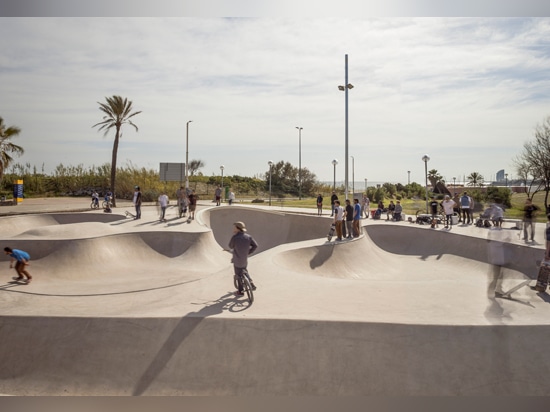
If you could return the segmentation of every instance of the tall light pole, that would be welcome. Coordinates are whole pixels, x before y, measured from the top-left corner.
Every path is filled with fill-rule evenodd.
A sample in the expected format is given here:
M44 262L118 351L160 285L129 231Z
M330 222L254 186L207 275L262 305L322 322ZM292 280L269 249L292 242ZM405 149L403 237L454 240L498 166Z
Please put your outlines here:
M509 174L505 173L505 177L506 181L505 186L506 184L506 188L508 188L508 175Z
M355 196L355 159L352 155L351 158L351 197Z
M368 188L367 183L367 178L364 178L365 184L365 193L367 193L367 186Z
M224 189L223 183L223 179L224 165L222 165L220 166L221 174L221 180L222 196L222 200L223 202L225 192Z
M187 122L186 127L186 161L185 165L186 181L186 191L188 191L189 187L189 180L188 169L189 164L188 160L189 148L188 141L189 143L189 123L193 121L191 120Z
M334 173L333 174L333 191L335 191L335 187L336 169L336 165L338 164L338 160L337 159L333 159L332 161Z
M410 185L410 173L412 172L408 171L407 170L408 176L408 185Z
M454 191L456 191L456 177L453 177L453 183Z
M430 159L429 155L425 154L422 158L422 159L425 163L425 180L426 200L426 214L429 214L428 203L428 179L427 164Z
M299 130L299 199L301 200L302 196L301 198L301 131L304 129L301 127L297 127L299 126L295 127Z
M272 190L271 185L272 167L273 163L270 159L268 162L269 168L269 206L271 206L271 196Z
M348 200L348 184L349 186L348 179L348 90L353 88L354 86L348 82L348 56L346 53L345 58L345 86L338 86L339 91L345 91L345 199Z

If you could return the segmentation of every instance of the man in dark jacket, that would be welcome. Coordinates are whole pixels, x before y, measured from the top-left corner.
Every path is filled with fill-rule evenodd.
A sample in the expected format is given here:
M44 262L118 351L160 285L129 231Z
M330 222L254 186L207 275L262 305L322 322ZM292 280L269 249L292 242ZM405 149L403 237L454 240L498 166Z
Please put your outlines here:
M235 293L239 296L244 295L241 279L239 275L244 274L250 281L253 290L256 290L256 287L247 271L248 255L252 254L257 249L258 245L251 235L248 234L245 224L240 221L234 223L234 234L231 239L229 245L233 255L232 262L234 266L234 272L238 280L238 291Z

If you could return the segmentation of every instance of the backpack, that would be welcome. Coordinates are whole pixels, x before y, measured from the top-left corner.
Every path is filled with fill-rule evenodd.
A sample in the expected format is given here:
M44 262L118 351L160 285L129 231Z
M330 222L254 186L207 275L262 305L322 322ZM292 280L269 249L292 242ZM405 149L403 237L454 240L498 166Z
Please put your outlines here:
M460 203L462 207L469 207L470 203L470 200L468 196L464 195L460 198Z

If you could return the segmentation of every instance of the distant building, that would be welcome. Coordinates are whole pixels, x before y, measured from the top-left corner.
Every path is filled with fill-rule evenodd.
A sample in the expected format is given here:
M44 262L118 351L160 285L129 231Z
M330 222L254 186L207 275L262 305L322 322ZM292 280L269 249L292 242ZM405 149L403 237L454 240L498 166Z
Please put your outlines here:
M501 170L499 170L496 174L496 180L497 182L501 182L505 180L505 170L503 169Z

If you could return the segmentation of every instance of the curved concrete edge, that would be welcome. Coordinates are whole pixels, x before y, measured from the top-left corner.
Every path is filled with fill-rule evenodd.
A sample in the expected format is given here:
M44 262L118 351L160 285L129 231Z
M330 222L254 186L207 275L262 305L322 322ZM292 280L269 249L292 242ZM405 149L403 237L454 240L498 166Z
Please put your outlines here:
M179 318L33 318L3 317L0 338L6 348L26 348L0 352L2 392L13 395L229 395L323 396L339 395L384 396L431 396L528 396L547 395L546 375L550 365L546 347L532 342L547 342L550 337L550 326L441 326L270 319L225 319L205 317L198 314ZM220 306L209 311L222 311Z

